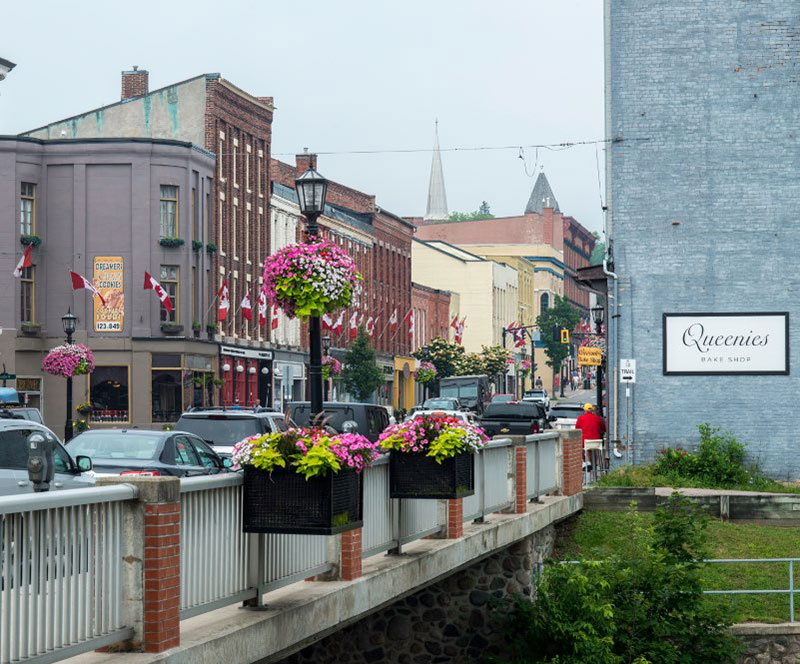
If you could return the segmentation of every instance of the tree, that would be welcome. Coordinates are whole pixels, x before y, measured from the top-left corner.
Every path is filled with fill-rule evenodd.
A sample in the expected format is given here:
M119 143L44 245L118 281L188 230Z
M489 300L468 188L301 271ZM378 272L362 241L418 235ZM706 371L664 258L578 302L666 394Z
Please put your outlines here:
M437 371L437 379L445 378L458 374L460 363L465 353L464 348L460 345L449 341L441 337L436 337L431 340L427 346L419 349L411 354L417 359L421 361L429 361L433 363Z
M466 353L460 360L458 368L457 375L479 375L484 373L484 362L482 356L477 353Z
M496 217L490 211L490 206L487 201L483 200L478 210L466 213L456 212L451 213L448 218L451 221L467 221L487 219L491 219Z
M569 344L561 344L560 330L564 328L572 332L580 321L580 315L577 309L564 297L556 295L552 306L543 310L537 318L536 324L541 332L541 337L545 347L545 352L548 358L547 363L557 374L561 369L562 362L569 354Z
M595 231L593 235L596 241L595 245L590 258L590 266L598 265L602 264L605 254L605 248L606 250L605 242L602 242L600 234Z
M346 390L362 402L369 399L374 391L384 384L383 374L376 362L376 353L370 345L370 339L362 325L359 329L357 337L345 356L341 380Z
M510 350L498 345L492 346L482 346L481 356L484 370L483 372L493 380L499 376L505 374L508 368L508 361L511 357Z

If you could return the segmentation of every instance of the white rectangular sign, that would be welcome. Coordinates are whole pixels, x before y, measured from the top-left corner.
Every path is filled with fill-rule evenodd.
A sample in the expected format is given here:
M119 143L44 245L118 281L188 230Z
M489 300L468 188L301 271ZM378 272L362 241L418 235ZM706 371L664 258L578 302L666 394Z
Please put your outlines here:
M633 359L620 359L620 380L623 382L632 383L636 383L636 361Z
M789 375L789 314L784 312L771 313L664 313L663 318L663 374L668 375L760 374Z

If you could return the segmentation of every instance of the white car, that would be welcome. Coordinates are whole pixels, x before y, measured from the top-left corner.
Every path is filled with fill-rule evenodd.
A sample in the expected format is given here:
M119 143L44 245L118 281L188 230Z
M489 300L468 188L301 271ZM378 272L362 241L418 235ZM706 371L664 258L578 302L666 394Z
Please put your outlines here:
M547 411L550 406L550 401L548 393L546 389L536 389L532 390L526 391L523 398L523 401L535 401L541 403Z

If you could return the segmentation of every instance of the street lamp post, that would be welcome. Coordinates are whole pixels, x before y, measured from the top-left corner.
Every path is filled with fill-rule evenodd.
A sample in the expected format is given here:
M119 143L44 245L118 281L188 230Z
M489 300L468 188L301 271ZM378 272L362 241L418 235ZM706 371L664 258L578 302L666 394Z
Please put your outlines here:
M596 401L597 405L598 413L602 418L603 408L602 389L603 375L603 371L602 358L601 363L597 368L596 383L597 397ZM592 312L596 328L596 334L600 335L602 330L604 308L601 304L592 309Z
M71 440L73 436L73 431L72 408L73 404L72 383L72 377L67 377L66 392L66 418L64 438L65 443ZM73 344L73 335L76 329L76 325L77 317L71 313L71 309L68 309L68 313L62 316L63 329L66 336L66 344Z
M327 180L311 167L295 180L296 189L300 211L306 218L307 222L306 234L308 242L315 241L319 236L318 217L324 212L324 208L327 188ZM323 409L322 358L321 321L318 316L310 317L309 326L310 358L309 369L310 414L313 422Z
M322 338L322 347L323 357L327 357L330 353L331 341L330 335L324 335ZM330 387L331 385L330 380L324 380L324 389L323 400L330 400Z

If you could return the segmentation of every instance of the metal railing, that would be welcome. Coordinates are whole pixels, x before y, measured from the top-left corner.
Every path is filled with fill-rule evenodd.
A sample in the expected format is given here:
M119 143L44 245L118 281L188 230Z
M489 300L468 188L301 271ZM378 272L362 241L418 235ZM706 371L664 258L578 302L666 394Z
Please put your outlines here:
M512 454L513 446L510 438L494 438L487 446L474 456L475 471L475 494L464 499L463 506L464 520L481 520L488 514L506 509L512 505L514 497L513 486L513 474L514 466Z
M560 448L559 435L556 430L543 433L526 436L527 462L526 474L527 480L527 490L528 498L535 499L558 488L560 475L559 468L559 454Z
M137 497L136 488L127 485L0 497L0 663L27 661L43 662L66 658L132 637L134 629L126 627L122 611L121 551L123 501Z

